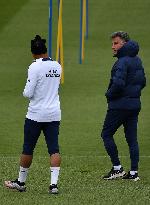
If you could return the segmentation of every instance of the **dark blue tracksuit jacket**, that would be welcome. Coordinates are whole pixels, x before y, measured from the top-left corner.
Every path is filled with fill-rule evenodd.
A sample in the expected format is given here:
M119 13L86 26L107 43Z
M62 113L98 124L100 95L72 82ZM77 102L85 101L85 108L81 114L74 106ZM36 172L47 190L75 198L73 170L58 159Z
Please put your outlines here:
M111 77L107 92L105 93L108 103L108 109L127 109L132 110L141 108L140 95L141 97L141 90L145 87L146 83L146 80L143 66L141 60L137 55L139 51L139 47L137 42L129 40L122 48L118 50L117 56L116 56L118 59L113 66L111 72Z

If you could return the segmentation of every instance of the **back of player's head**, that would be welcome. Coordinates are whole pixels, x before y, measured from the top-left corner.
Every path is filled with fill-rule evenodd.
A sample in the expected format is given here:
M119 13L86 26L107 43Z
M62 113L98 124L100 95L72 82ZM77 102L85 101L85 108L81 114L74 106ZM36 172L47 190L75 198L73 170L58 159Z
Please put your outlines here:
M36 35L34 39L32 40L31 41L31 50L32 54L38 55L47 53L47 48L45 44L46 42L46 40L41 38L39 35Z
M130 40L129 34L127 32L121 31L116 31L118 32L113 32L111 35L111 37L112 39L116 37L119 37L126 42Z

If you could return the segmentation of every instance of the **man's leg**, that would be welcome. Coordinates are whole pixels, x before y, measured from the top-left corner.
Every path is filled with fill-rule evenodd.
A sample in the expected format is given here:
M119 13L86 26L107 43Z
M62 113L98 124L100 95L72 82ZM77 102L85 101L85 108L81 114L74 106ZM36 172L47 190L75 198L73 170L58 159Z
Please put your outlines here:
M22 154L20 158L20 168L18 181L23 182L25 182L27 177L28 169L30 166L32 162L33 156L33 152L36 145L36 144L41 132L41 124L35 121L28 119L25 120L24 131L24 139L23 150Z
M53 167L60 167L61 162L61 158L59 153L54 153L56 154L52 154L50 157L50 166Z
M47 142L48 151L50 155L50 168L51 176L50 189L50 193L56 194L57 192L58 194L58 188L57 186L59 174L60 169L61 159L59 152L58 138L59 132L59 128L60 122L54 121L55 122L44 123L43 130L43 132L45 136L46 144Z
M51 179L51 183L50 183L51 185L56 184L57 186L59 174L61 161L61 158L59 153L55 153L51 155L50 158L50 165Z
M123 110L108 110L106 116L104 123L103 128L101 135L102 138L104 143L105 148L107 152L110 157L111 161L113 165L113 166L112 170L107 174L109 175L104 176L104 179L111 179L123 176L125 173L123 170L123 168L121 166L120 160L119 160L117 147L114 140L113 136L117 130L122 124L124 119L124 114Z
M116 110L108 110L106 116L104 123L103 128L101 135L102 138L104 143L105 148L107 152L111 159L113 166L115 166L120 165L120 161L118 157L118 152L117 147L114 140L113 136L117 130L121 125L122 123L122 119L120 117L120 111Z
M133 111L130 111L130 114L128 118L124 124L123 122L124 129L126 140L128 144L129 148L131 163L131 169L129 173L128 174L128 177L134 177L130 176L129 175L134 175L137 181L139 179L138 174L138 170L139 154L139 148L137 138L137 128L138 118L139 110L134 110L136 111L131 110Z
M32 163L32 161L33 155L30 155L22 154L20 158L20 169L19 174L18 181L22 183L23 181L25 183L27 177L28 171L29 168Z
M24 167L25 168L29 168L32 163L33 155L30 155L22 154L20 158L20 166Z
M13 181L5 181L5 186L12 189L16 189L20 191L25 191L25 182L27 177L28 171L29 168L32 162L33 154L34 149L41 132L41 127L40 123L33 121L29 119L27 119L25 120L24 131L24 139L23 150L22 154L20 158L20 168L19 175L18 179L17 179Z

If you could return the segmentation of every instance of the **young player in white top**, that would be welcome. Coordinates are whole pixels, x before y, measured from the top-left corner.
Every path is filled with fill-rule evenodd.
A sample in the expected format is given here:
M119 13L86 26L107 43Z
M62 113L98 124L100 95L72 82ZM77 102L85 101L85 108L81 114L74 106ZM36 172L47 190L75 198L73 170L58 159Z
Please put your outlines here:
M20 158L20 167L19 176L17 180L11 181L5 181L5 187L12 189L16 189L19 191L25 191L26 189L25 183L28 171L29 168L32 162L33 154L36 143L42 130L44 134L47 146L50 157L50 164L51 180L49 188L49 193L55 194L58 193L58 188L57 184L58 180L61 161L58 142L59 128L61 117L61 113L59 97L58 91L60 82L61 74L61 65L57 62L48 57L46 45L45 46L46 40L41 38L39 35L36 35L35 39L31 40L31 50L34 60L34 61L29 67L28 72L28 76L26 84L23 93L24 97L28 97L30 102L29 105L28 110L25 121L24 130L24 139L23 150L22 154Z
M61 71L61 67L59 63L57 61L53 61L49 58L37 58L30 66L28 72L28 77L26 85L23 93L24 97L26 97L30 99L30 101L28 111L26 117L29 119L39 122L43 122L60 121L61 117L60 103L59 99L58 90L60 82Z

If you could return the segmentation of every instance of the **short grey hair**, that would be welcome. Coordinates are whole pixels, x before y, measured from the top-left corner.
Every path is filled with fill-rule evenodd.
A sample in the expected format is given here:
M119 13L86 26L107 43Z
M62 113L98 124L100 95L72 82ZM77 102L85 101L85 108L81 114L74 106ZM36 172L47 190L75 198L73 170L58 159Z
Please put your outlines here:
M119 37L126 42L130 40L129 34L127 32L121 31L115 31L117 32L113 32L111 35L111 39L116 38L114 37Z

